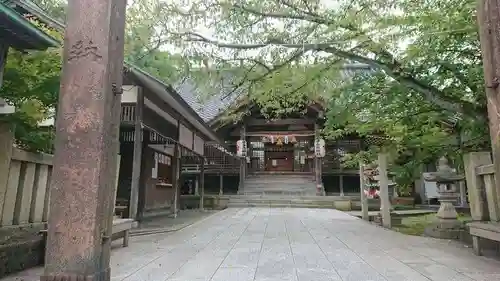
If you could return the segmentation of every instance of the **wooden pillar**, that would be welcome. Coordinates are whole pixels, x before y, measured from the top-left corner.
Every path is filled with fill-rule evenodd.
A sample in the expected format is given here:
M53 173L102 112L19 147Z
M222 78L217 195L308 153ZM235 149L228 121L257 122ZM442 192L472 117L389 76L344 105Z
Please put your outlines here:
M7 58L9 46L7 44L1 43L0 44L0 88L1 88L3 80L3 76Z
M194 195L199 196L200 192L199 194L199 179L197 176L195 179L195 186Z
M361 160L359 163L360 189L360 191L362 219L368 221L369 221L369 209L367 197L365 193L365 186L366 184L364 172L364 164Z
M201 158L202 162L200 172L200 200L199 207L200 205L200 210L204 211L204 195L205 177L205 158Z
M219 195L223 195L223 174L220 174L219 177L219 182L220 186L219 191Z
M138 89L136 106L135 109L134 133L133 152L132 175L131 190L129 208L129 218L136 219L138 214L139 196L139 192L141 181L141 168L142 158L143 150L142 152L143 144L144 130L142 126L143 115L144 101L143 89L140 86Z
M314 165L315 181L318 189L323 186L322 185L322 159L316 155L315 151L314 158ZM320 137L320 133L319 126L316 122L314 125L314 132L315 134L314 143L316 146L316 142ZM317 195L324 195L324 188L321 189L323 190L317 190Z
M340 196L344 196L344 178L343 174L340 174L339 177L339 184L340 192Z
M110 198L113 194L114 186L113 171L116 167L116 150L117 141L113 139L116 124L114 106L121 91L123 48L118 46L123 40L124 28L121 22L125 20L125 1L96 0L70 1L67 10L68 21L66 26L61 85L57 114L55 148L50 196L50 205L45 256L45 269L40 281L59 280L110 281L109 253L110 247L109 222L111 218ZM112 71L120 71L118 75Z
M497 1L489 0L478 0L477 16L481 46L487 104L489 126L493 157L494 173L497 177L500 175L500 54L498 51L500 48L500 21L500 7ZM495 186L498 192L500 192L500 180L496 180Z
M173 202L171 208L172 213L174 218L176 218L178 213L178 207L179 203L178 200L180 184L179 177L180 179L180 169L181 149L179 143L175 143L174 148L174 155L172 161L172 186L174 190L174 197Z
M383 226L387 228L391 228L391 216L390 212L391 206L389 195L388 177L387 170L387 154L383 151L379 153L378 158L379 183L380 189L380 194L381 206L380 210L382 218Z
M244 183L246 175L246 161L245 154L246 156L246 151L244 151L243 156L244 157L240 157L240 165L239 184L239 192L243 193L244 191ZM246 129L244 125L243 124L240 130L240 140L246 141Z

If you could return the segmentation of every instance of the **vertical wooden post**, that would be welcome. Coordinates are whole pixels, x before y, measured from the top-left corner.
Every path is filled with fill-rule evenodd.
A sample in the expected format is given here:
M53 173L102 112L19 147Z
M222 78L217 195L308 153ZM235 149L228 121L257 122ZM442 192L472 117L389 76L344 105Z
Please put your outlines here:
M380 189L380 194L381 206L380 210L382 218L383 226L387 228L391 228L391 217L390 213L391 205L389 195L388 177L387 172L387 154L383 151L379 153L378 158L379 183Z
M477 221L489 219L489 213L486 198L482 195L487 193L483 186L481 178L477 176L475 172L475 168L479 166L490 164L492 163L491 156L491 152L472 152L464 155L464 168L466 180L468 191L469 203L472 219Z
M339 177L339 182L340 192L340 196L344 196L344 178L343 174L340 174Z
M1 88L3 80L3 76L6 62L6 60L8 53L9 46L8 45L4 43L0 43L0 88Z
M365 193L365 186L366 184L364 172L364 165L363 161L360 161L359 164L360 187L360 199L361 203L362 219L368 221L369 221L369 209L367 197Z
M244 183L246 175L246 158L244 157L240 157L240 166L239 185L239 192L244 193ZM246 141L246 130L245 125L242 125L241 129L240 130L240 140L245 141ZM246 151L242 154L246 155Z
M485 85L486 97L487 101L488 117L493 158L494 172L496 176L500 175L500 84L500 54L498 51L500 48L500 8L498 2L493 0L479 0L478 3L477 15L481 45ZM500 180L497 179L495 189L499 191Z
M219 195L223 195L223 175L222 173L218 176L220 177L219 180L219 186L220 184L219 191Z
M173 214L173 217L176 218L178 213L178 203L179 187L180 167L180 163L181 151L179 143L175 143L174 146L174 155L172 161L172 186L174 190L174 196L173 203L171 207L171 210Z
M114 109L121 93L123 50L118 44L123 41L123 32L121 22L125 20L125 1L100 0L88 0L86 1L69 1L67 12L68 21L65 31L63 68L57 114L54 163L51 184L47 242L44 273L41 277L42 281L57 280L72 280L105 281L110 280L109 254L110 246L109 236L110 202L114 187L113 171L116 163L116 115Z
M108 161L108 175L116 174L116 169L119 168L120 158L119 154L120 150L120 137L121 111L121 104L123 88L123 78L124 48L125 40L124 36L125 28L125 23L126 1L115 0L111 3L110 26L110 39L109 46L111 82L112 102L109 138ZM107 195L104 205L105 210L104 215L106 222L105 235L111 238L112 234L113 220L115 212L116 195L117 191L118 178L115 178L111 187L112 192L106 191ZM110 261L111 251L111 239L105 239L103 242L102 260ZM128 237L123 242L128 244Z
M139 192L141 180L141 170L143 139L144 131L142 127L144 100L143 90L141 86L138 89L137 100L135 110L134 133L133 152L132 175L131 190L129 208L129 217L133 219L137 219L138 212L139 198Z
M194 195L199 196L200 192L199 194L199 179L197 176L195 179L195 186Z
M201 162L200 177L200 204L199 202L200 210L203 211L204 209L204 196L205 178L205 158L203 157L201 158L202 164Z

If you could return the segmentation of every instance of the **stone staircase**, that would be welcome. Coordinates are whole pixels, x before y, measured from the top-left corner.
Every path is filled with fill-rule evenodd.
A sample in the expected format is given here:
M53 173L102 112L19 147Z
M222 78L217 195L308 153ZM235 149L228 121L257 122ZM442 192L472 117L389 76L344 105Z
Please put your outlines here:
M346 208L346 210L350 209L351 199L331 196L304 196L270 195L232 195L229 200L228 207L236 207L240 208L245 207L260 207L283 208L315 208L338 209ZM350 207L342 207L348 203Z
M316 184L314 181L313 175L309 174L285 174L287 173L278 174L262 173L260 174L249 175L244 182L244 188L238 192L242 195L273 195L304 196L313 196L317 195Z
M309 173L300 174L296 173L261 173L259 174L249 175L245 181L243 189L236 195L231 196L227 207L269 207L284 208L288 207L299 208L337 208L339 203L336 203L340 198L321 196L317 196L316 184L314 181L313 176Z

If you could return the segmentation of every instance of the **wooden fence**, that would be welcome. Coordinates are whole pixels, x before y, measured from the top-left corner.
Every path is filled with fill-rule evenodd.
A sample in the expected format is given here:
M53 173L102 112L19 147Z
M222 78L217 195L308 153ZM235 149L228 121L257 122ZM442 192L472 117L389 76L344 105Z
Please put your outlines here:
M49 195L49 186L52 169L52 155L31 153L16 148L12 148L12 152L10 156L10 163L9 168L0 171L0 177L5 177L7 180L5 185L0 187L0 226L24 225L31 223L39 223L46 222L48 217Z
M475 221L500 221L500 208L499 204L500 200L500 192L496 189L494 170L490 152L473 152L465 155L464 158L464 165L466 177L467 187L469 195L469 202L472 219Z

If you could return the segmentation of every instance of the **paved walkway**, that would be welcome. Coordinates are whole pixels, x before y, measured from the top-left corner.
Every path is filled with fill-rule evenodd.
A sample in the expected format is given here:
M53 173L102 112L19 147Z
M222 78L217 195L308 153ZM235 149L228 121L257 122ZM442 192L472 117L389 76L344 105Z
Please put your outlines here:
M112 254L112 273L114 281L251 281L370 281L427 281L431 280L440 281L489 281L500 280L500 262L472 255L471 250L449 242L420 237L407 236L366 223L354 217L336 210L304 209L229 209L218 213L201 222L176 232L149 236L132 237L129 248L116 248ZM40 270L36 269L20 275L2 280L36 280Z

